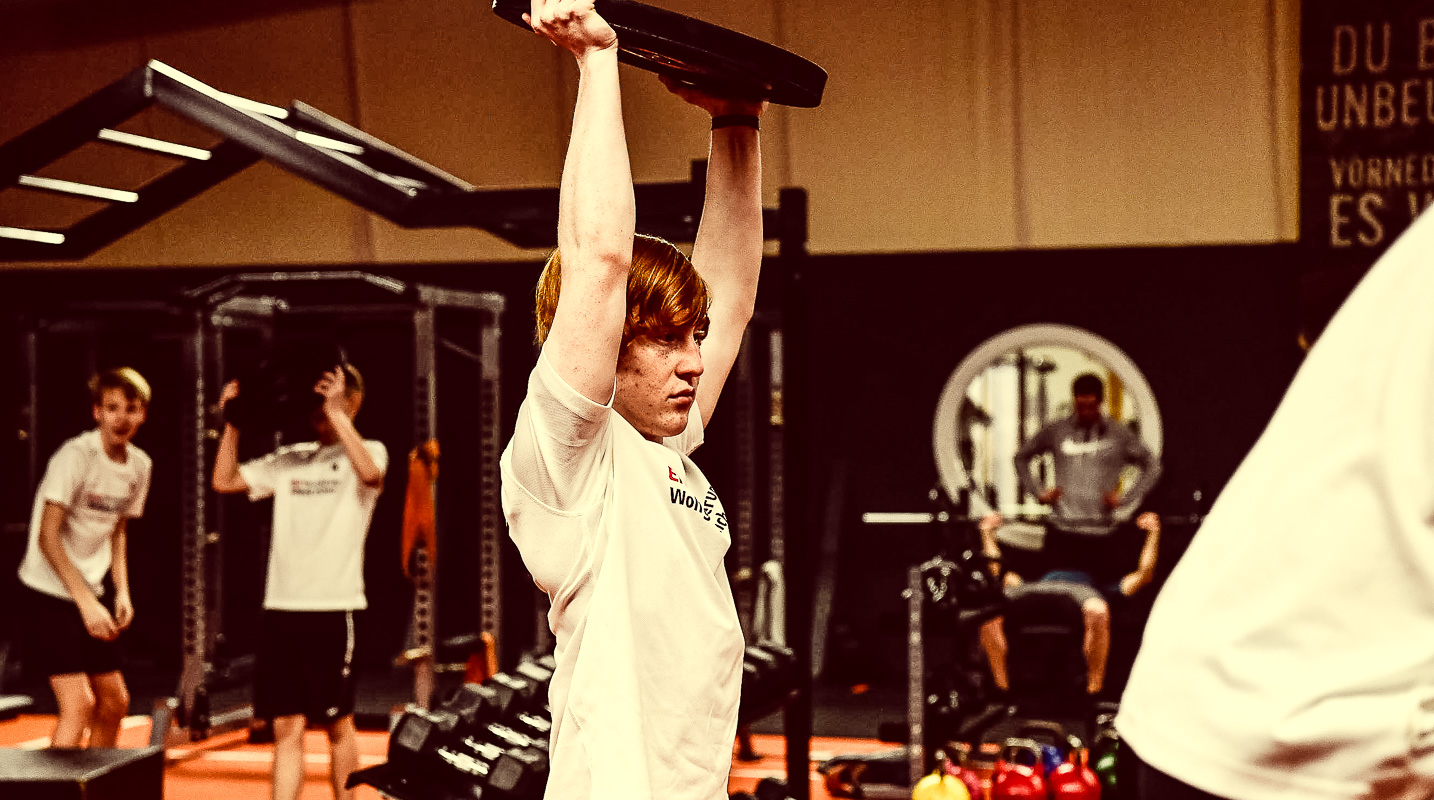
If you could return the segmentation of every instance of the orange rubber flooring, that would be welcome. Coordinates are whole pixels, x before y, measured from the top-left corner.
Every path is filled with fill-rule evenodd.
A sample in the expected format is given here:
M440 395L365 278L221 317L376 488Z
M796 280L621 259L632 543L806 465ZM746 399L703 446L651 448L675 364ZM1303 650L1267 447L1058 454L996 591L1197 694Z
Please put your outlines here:
M168 749L165 783L165 800L259 800L269 797L270 746L247 744L245 731L235 731L197 744ZM762 777L785 779L785 746L781 736L756 734L752 743L761 760L753 762L733 762L728 792L751 791ZM889 749L895 746L872 739L812 737L811 797L815 800L830 798L814 765L834 755L871 752ZM0 723L0 748L40 748L46 746L55 718L47 715L25 715ZM306 736L307 774L301 800L329 800L332 796L328 781L327 740L322 732L311 731ZM386 733L359 731L360 768L384 762L388 738ZM119 742L120 747L142 747L148 744L150 723L148 717L136 716L125 719ZM384 796L369 787L359 787L354 800L378 800Z

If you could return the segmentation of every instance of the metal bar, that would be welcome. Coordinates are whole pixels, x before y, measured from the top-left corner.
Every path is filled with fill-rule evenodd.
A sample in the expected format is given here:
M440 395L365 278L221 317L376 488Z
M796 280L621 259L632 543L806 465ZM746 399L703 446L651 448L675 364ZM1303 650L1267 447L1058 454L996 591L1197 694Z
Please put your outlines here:
M240 111L219 92L157 61L152 61L151 91L158 102L175 113L205 126L248 147L279 166L330 190L365 208L401 223L406 219L405 211L415 192L396 188L379 173L356 161L300 141L294 129L268 116Z
M396 279L356 270L280 272L230 274L185 292L185 296L194 299L202 299L224 290L241 291L250 283L304 283L308 282L352 280L365 282L395 294L404 294L408 289L408 285Z
M212 157L209 150L111 129L105 128L99 131L96 138L101 141L140 150L177 156L198 161L207 161Z
M437 342L441 347L475 364L481 363L482 358L480 354L461 346L449 339L440 337Z
M57 232L27 229L4 226L0 226L0 238L32 242L48 245L60 245L65 243L66 239L65 235Z
M138 202L139 194L132 191L115 189L76 182L30 175L20 175L16 182L18 186L31 189L51 192L59 194L92 198L114 202L133 203Z
M371 166L394 175L417 175L427 182L438 181L450 188L465 192L477 191L477 187L441 170L314 107L296 100L291 106L291 123L297 127L305 125L314 127L338 139L345 139L360 146L367 155L378 156L380 162Z
M499 329L496 315L485 314L480 336L479 445L480 581L480 630L493 636L495 647L494 659L499 658L502 641L500 637L501 615L501 555L502 513L500 495L499 459L500 455L499 398Z
M22 435L27 444L27 497L34 497L40 480L40 464L38 416L39 402L39 345L38 321L26 316L21 323L25 326L22 341L22 355L28 386L26 397L26 405L22 413L23 424Z
M784 459L785 441L783 434L785 416L783 397L783 336L780 327L776 327L768 332L769 410L768 457L769 510L768 516L770 558L785 564L786 540L786 489Z
M758 448L753 356L752 351L755 337L750 330L745 333L733 370L733 378L726 391L733 393L736 406L735 424L736 450L735 455L737 495L732 527L737 574L746 578L734 587L738 615L746 641L755 642L768 638L768 632L755 630L754 609L756 588L759 583L755 553L755 528L757 481L755 473Z
M469 309L486 311L498 315L505 309L506 301L502 294L494 292L477 292L449 289L420 284L415 286L420 302L437 307Z
M197 741L207 735L208 718L207 693L204 687L206 659L207 625L204 554L207 540L205 504L206 483L203 474L204 438L204 414L203 401L205 378L204 351L205 329L202 315L195 311L192 331L184 347L184 361L189 380L196 387L190 403L182 404L182 429L184 438L181 449L181 474L185 483L181 498L181 628L182 668L178 695L182 724L189 729L191 740Z
M437 600L438 584L437 555L420 546L416 548L415 590L412 621L414 648L427 651L429 655L414 662L414 697L419 706L427 707L431 699L438 645L437 638ZM414 348L414 444L418 447L437 437L435 354L435 313L433 307L421 306L413 312ZM435 513L435 541L439 541L443 528L441 518ZM433 508L438 509L438 486L432 486Z
M914 787L925 774L925 752L924 709L925 705L924 666L923 592L920 567L911 567L908 571L908 585L903 594L907 601L907 658L908 680L907 684L908 750L910 785Z
M785 469L796 478L785 483L786 544L792 555L784 560L788 644L797 657L794 667L797 684L784 713L788 791L792 800L810 800L810 746L812 731L812 615L811 544L808 483L814 472L808 468L809 433L809 392L805 373L807 345L807 288L805 279L807 228L807 194L802 188L783 188L779 193L780 223L779 256L782 284L783 370L783 403L788 412L784 416Z

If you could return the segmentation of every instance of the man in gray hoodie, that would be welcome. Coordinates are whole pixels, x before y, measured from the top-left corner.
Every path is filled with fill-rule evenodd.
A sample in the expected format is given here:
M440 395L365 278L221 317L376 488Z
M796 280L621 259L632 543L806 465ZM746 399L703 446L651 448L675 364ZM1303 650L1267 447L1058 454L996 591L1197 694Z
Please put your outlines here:
M1060 581L1070 585L1070 594L1081 603L1085 625L1084 652L1087 663L1087 690L1094 695L1103 685L1110 634L1109 606L1101 593L1131 595L1152 578L1158 519L1152 514L1142 515L1136 524L1148 534L1139 569L1113 582L1109 571L1120 568L1115 559L1115 531L1129 521L1159 477L1160 463L1132 429L1100 413L1105 388L1099 377L1088 372L1077 377L1072 384L1074 414L1047 424L1018 451L1014 460L1024 491L1052 507L1042 551L1047 570L1038 582ZM997 617L982 627L982 639L998 688L1008 688L1003 619ZM1030 461L1049 452L1053 459L1054 485L1049 489L1039 486L1031 472ZM1129 464L1139 468L1140 477L1124 494L1119 485L1122 473ZM1007 589L1014 589L1023 583L1022 576L1007 573ZM988 549L994 548L994 535L986 536Z

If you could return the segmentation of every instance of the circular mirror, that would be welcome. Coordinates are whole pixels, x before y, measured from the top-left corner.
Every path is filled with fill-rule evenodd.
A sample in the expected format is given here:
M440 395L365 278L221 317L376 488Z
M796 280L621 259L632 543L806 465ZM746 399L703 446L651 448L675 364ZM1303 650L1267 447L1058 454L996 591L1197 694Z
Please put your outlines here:
M933 443L939 480L952 499L968 490L971 516L984 516L994 511L1009 517L1040 517L1049 513L1049 508L1030 495L1016 475L1016 452L1049 423L1073 416L1073 380L1083 374L1094 374L1104 384L1100 413L1136 432L1155 458L1161 454L1162 432L1159 410L1145 377L1125 353L1106 339L1082 329L1064 325L1040 324L1011 329L983 342L964 359L947 380L937 407L933 429ZM1052 472L1051 455L1044 455L1030 463L1037 484L1050 488Z

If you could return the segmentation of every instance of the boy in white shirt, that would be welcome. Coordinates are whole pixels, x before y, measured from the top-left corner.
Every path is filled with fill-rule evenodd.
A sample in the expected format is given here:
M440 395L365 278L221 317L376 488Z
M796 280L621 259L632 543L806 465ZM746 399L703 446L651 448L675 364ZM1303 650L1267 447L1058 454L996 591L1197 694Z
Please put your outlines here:
M713 97L669 81L668 89L711 115L713 129L703 216L690 261L667 241L635 236L634 194L621 114L616 34L586 0L537 0L528 21L537 32L576 56L580 77L572 134L561 183L558 245L537 289L538 340L544 345L510 443L501 458L503 503L513 538L537 584L551 597L557 666L548 695L553 715L548 799L725 800L736 724L744 643L723 562L731 531L717 494L688 455L699 445L753 311L762 254L760 158L757 129L764 102Z
M274 800L297 800L304 775L303 737L308 723L324 726L330 742L330 774L335 800L349 800L353 792L343 786L359 761L353 718L355 687L351 666L354 650L353 611L366 608L363 580L364 543L387 466L387 451L380 442L362 439L352 422L364 397L360 374L346 363L323 375L313 390L324 399L311 420L319 440L284 446L264 457L238 465L238 429L227 423L217 452L212 485L220 493L247 493L252 500L274 497L272 538L255 683L255 716L273 720L275 743L272 780ZM240 393L237 381L231 381L222 392L221 407Z
M114 747L122 719L128 711L129 695L120 670L119 634L133 622L134 612L129 590L126 549L128 519L141 516L150 481L152 460L130 441L145 420L152 391L144 378L131 368L105 370L90 382L96 428L66 441L51 458L35 498L27 550L18 572L24 594L22 620L29 668L48 676L59 710L50 745L57 748L80 748L87 730L89 748ZM109 572L114 584L113 612L101 601L103 577Z

